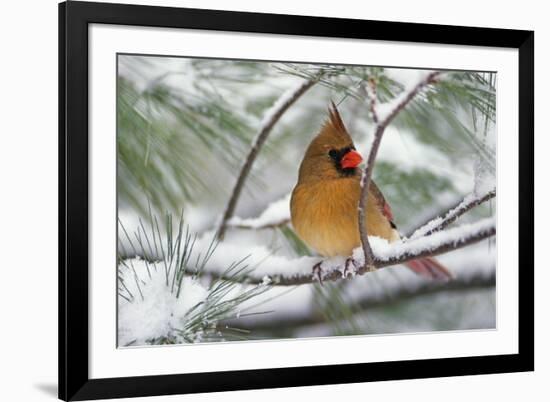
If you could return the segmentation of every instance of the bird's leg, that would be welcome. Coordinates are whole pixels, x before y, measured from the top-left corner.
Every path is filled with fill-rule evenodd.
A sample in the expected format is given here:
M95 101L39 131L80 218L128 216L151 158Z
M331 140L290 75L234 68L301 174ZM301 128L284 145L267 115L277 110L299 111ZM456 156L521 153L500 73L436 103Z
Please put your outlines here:
M313 266L312 272L314 277L317 276L318 279L320 284L323 285L322 274L322 266L321 268L322 261L319 262Z
M355 270L357 267L353 258L354 257L348 257L345 262L345 266L343 272L343 277L346 278L348 274L349 270L349 264L352 263Z

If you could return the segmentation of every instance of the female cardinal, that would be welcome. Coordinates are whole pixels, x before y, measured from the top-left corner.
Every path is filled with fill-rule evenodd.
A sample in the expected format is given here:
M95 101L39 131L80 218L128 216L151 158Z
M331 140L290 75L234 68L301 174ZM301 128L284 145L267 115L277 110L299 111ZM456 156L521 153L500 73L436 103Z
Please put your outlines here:
M361 245L358 223L358 206L361 190L360 183L361 173L357 166L362 162L362 157L356 150L352 141L334 104L329 109L329 119L309 145L300 166L298 181L291 196L291 220L298 236L309 246L325 257L341 256L350 257L353 250ZM366 227L368 235L381 237L391 242L399 240L400 236L393 221L391 209L375 183L371 181L368 193L366 216ZM433 258L423 258L407 262L406 265L416 273L434 279L447 279L451 277L450 272Z

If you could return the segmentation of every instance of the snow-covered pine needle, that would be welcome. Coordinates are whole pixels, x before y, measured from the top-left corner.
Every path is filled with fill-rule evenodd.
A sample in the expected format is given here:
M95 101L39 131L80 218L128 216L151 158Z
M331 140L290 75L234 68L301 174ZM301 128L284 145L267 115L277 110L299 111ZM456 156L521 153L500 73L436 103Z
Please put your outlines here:
M197 235L190 234L189 227L183 224L182 214L175 234L172 217L165 217L166 233L162 235L157 218L152 216L150 230L141 222L135 237L139 240L137 244L132 243L133 251L136 257L127 259L118 258L118 292L120 297L118 301L118 338L120 346L134 346L148 344L182 343L223 340L225 336L229 337L234 336L219 325L220 320L234 318L242 303L269 290L269 283L264 282L244 288L240 283L250 272L245 257L230 263L220 277L207 286L201 280L201 276L209 261L216 251L218 241L214 235L207 247L201 252L195 253ZM150 235L157 239L157 255L153 257L151 242L146 240ZM130 243L131 237L119 221L123 233ZM149 261L138 256L151 257Z

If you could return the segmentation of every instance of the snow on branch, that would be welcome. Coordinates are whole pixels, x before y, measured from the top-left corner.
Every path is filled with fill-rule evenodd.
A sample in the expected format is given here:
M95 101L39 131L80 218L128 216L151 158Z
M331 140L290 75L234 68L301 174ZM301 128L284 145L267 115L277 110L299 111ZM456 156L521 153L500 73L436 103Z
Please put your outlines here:
M428 236L444 229L456 221L459 217L472 209L493 198L496 196L496 190L494 189L481 196L477 196L474 192L468 195L459 203L445 214L441 214L434 218L424 225L414 231L410 238L415 239L424 236Z
M162 261L149 262L140 258L120 260L117 268L118 280L118 341L121 346L134 346L151 344L195 343L210 340L222 340L232 335L219 327L219 321L233 319L245 302L268 291L269 287L265 283L243 290L238 280L243 271L237 264L231 264L224 274L229 279L206 286L199 280L200 273L195 268L193 275L186 275L181 270L175 273L167 285Z
M232 217L247 177L256 158L261 148L275 125L286 111L293 104L309 89L319 80L317 79L310 79L300 83L300 84L284 93L274 104L270 109L266 111L262 120L259 131L254 140L243 165L242 166L224 213L218 232L218 237L222 239L226 230L228 220Z
M255 230L275 228L286 225L290 222L290 214L289 210L290 198L290 193L284 197L271 203L258 217L245 219L238 217L233 217L227 221L227 226L230 227L242 229L251 229Z
M373 236L369 238L372 246L373 254L373 266L377 269L400 264L419 258L438 255L470 245L496 235L495 218L487 218L472 224L467 224L431 235L411 240L390 243L383 239ZM302 257L295 259L290 259L280 256L271 256L259 265L245 277L243 277L243 282L251 284L269 283L275 286L292 286L313 283L318 280L318 276L313 274L313 266L319 262L319 258L311 257ZM354 249L353 260L353 265L358 268L346 270L346 258L336 257L322 261L320 274L323 281L334 281L343 279L348 275L362 275L370 271L365 264L362 248ZM217 278L227 279L213 265L205 267L204 274ZM219 244L218 251L220 256L227 256L235 246Z
M369 102L369 110L372 118L375 124L379 123L378 113L376 107L377 94L376 89L376 85L375 80L371 78L368 82L368 86L365 88Z
M365 263L365 269L370 272L376 268L373 257L373 252L368 237L366 229L366 218L367 196L375 161L382 137L386 128L397 115L401 111L405 108L424 87L435 82L441 73L437 71L432 71L427 73L416 83L389 102L382 104L376 104L376 92L374 80L370 82L369 101L370 99L370 109L376 126L373 141L367 161L366 166L361 179L361 192L358 209L358 222Z

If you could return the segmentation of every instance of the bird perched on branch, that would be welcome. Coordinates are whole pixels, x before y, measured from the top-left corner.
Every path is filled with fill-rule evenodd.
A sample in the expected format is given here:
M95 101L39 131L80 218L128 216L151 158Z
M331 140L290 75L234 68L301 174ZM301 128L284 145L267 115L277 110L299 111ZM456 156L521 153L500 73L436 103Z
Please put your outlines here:
M341 256L348 257L347 266L353 250L361 245L360 235L358 227L358 206L361 190L360 183L361 171L358 167L363 158L357 151L336 107L333 103L329 111L329 117L319 133L310 143L300 166L298 181L291 196L291 220L298 236L309 246L325 257ZM391 208L375 183L371 181L368 193L366 216L366 228L368 235L381 237L391 242L399 240L400 236L394 223ZM406 265L416 273L434 279L446 279L451 277L450 272L432 257L408 261Z

